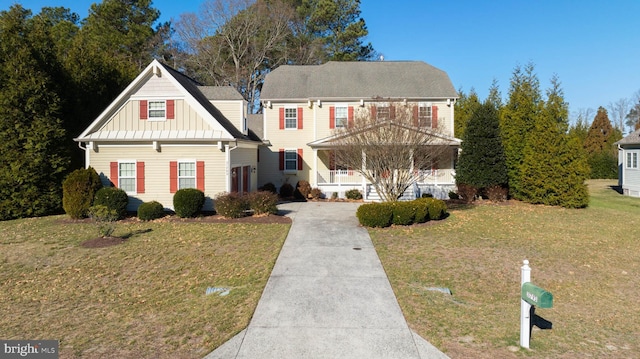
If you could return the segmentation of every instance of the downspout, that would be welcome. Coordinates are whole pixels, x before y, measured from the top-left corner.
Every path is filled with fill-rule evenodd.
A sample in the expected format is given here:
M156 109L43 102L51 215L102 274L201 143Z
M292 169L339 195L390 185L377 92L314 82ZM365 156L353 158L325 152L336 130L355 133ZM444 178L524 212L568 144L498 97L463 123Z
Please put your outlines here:
M86 147L82 147L82 142L78 142L78 147L85 152L85 168L86 170L89 166L89 157L90 151L87 150L90 150ZM91 147L93 147L92 145Z
M225 154L225 175L226 179L225 183L225 191L229 193L231 190L231 151L236 149L237 147L238 149L237 141L236 139L234 147L229 147L229 143L224 144Z

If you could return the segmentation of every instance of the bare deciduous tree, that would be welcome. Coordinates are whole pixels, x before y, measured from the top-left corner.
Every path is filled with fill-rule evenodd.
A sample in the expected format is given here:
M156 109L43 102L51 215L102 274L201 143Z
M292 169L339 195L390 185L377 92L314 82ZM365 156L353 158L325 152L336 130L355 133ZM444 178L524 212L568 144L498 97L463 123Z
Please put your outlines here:
M354 114L354 120L342 128L337 128L330 143L335 147L337 160L358 172L368 181L374 185L377 192L384 201L397 201L410 186L426 174L420 169L430 169L433 161L437 160L440 155L453 144L459 144L453 138L446 136L437 128L431 128L430 124L420 123L414 113L414 107L401 102L391 102L384 106L361 108Z
M191 55L186 65L196 78L204 82L219 85L233 85L248 102L249 112L253 112L264 77L269 70L285 62L284 51L285 41L290 32L289 24L295 15L291 6L280 0L269 1L259 0L209 0L203 4L198 15L186 13L181 16L176 25L176 32Z
M624 132L625 120L630 108L631 102L628 98L621 98L615 102L610 102L607 107L611 116L612 123L622 132Z

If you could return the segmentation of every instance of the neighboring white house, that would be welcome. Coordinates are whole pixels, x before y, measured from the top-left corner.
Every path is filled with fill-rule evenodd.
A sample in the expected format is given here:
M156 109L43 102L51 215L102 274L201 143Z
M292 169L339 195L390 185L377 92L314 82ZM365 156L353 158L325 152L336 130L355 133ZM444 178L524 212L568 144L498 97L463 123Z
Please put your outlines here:
M640 197L640 130L636 130L619 141L615 143L618 147L618 183L622 190L624 195L636 197Z
M422 168L422 179L411 187L412 192L407 197L414 198L422 193L430 193L439 198L447 198L448 192L455 189L454 170L460 141L454 137L454 103L458 96L447 74L443 71L423 62L411 61L392 62L329 62L322 65L293 66L281 66L267 75L261 94L264 126L260 137L271 146L260 147L258 185L273 183L277 188L286 182L294 186L300 180L308 180L312 187L318 187L329 197L334 191L344 198L344 191L354 188L361 190L366 200L378 200L375 190L357 171L342 166L334 160L331 138L337 128L346 125L356 117L358 111L371 111L372 115L382 119L390 118L394 112L389 103L399 101L413 107L414 123L423 130L436 128L451 149L432 162L431 168Z
M206 197L205 210L214 210L212 198L220 192L248 192L257 190L257 171L258 147L263 143L247 129L246 101L233 87L211 87L203 86L172 68L154 60L75 140L86 150L85 162L99 173L105 186L111 184L125 190L129 197L129 210L136 210L140 203L155 200L172 210L174 193L180 188L197 188L205 192Z

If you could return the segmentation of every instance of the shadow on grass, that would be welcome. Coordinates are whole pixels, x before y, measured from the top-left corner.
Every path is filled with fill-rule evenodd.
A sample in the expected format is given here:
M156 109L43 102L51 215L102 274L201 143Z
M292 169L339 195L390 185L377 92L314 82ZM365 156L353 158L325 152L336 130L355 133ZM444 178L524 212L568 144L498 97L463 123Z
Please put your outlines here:
M617 192L617 193L622 195L623 194L622 187L618 185L613 185L608 187L610 187L610 189L611 189Z
M130 232L118 237L123 239L124 240L128 239L134 236L142 234L151 232L153 230L150 228L146 229L142 229Z

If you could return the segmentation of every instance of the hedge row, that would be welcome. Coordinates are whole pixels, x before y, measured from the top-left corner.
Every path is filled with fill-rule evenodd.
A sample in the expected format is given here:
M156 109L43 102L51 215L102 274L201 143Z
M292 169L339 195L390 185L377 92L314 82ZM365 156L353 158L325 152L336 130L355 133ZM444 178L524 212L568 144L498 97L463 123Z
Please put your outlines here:
M223 193L216 196L215 203L216 212L220 215L230 218L239 218L244 216L251 211L253 215L272 214L277 214L278 210L277 206L278 200L278 195L268 191L258 191L242 195L235 193Z
M421 198L411 201L372 203L362 204L357 211L357 217L361 225L368 227L387 227L391 225L409 225L415 223L422 223L431 220L438 220L444 218L447 214L445 201L433 198Z

